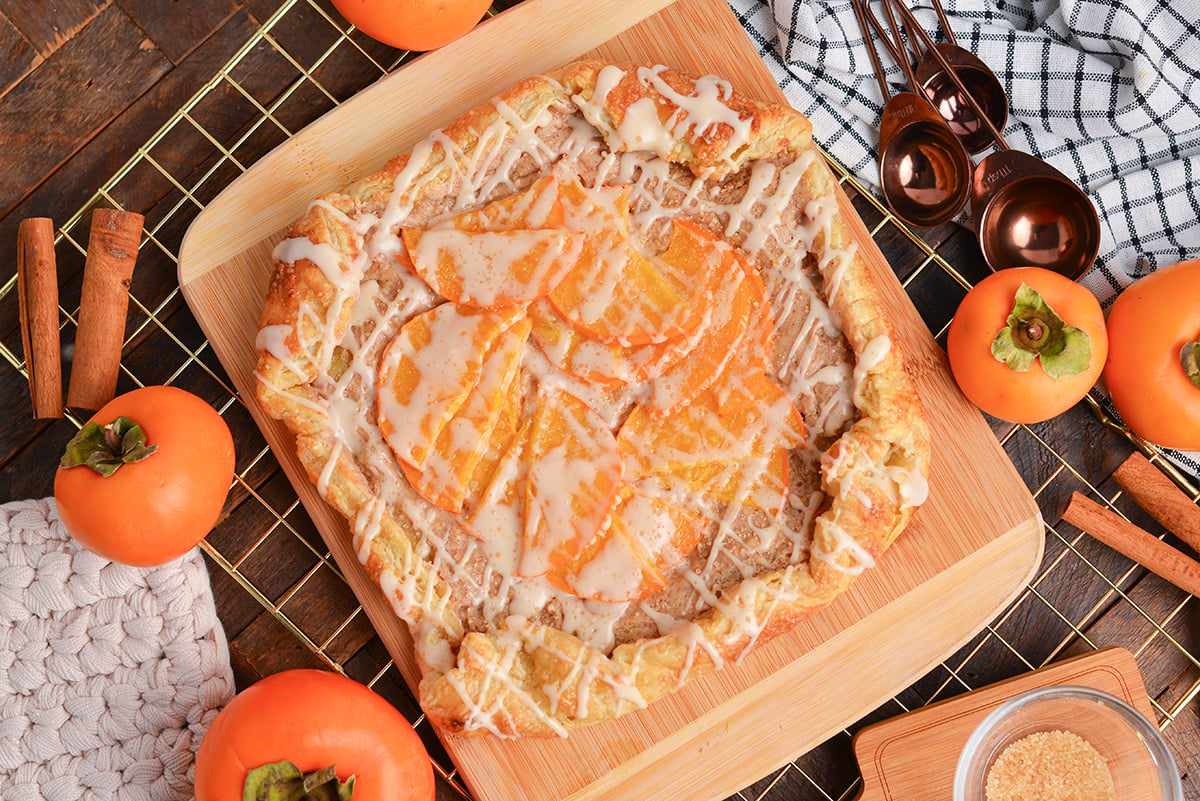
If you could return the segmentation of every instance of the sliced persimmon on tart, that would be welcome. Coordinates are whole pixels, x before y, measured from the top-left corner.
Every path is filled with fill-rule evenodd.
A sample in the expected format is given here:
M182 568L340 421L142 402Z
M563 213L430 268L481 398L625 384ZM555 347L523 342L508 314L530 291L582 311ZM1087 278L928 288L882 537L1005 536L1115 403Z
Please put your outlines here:
M456 303L486 308L524 304L546 295L573 268L583 260L586 237L574 231L545 229L466 232L447 227L404 236L415 269L437 294Z
M721 277L719 255L704 246L704 234L695 226L682 219L673 220L669 245L662 254L646 256L634 241L625 192L616 196L612 215L601 206L609 197L589 198L588 203L602 211L579 217L567 210L568 225L594 224L599 227L590 237L579 267L566 275L548 295L560 314L583 334L623 345L645 345L692 333L702 322Z
M787 448L776 447L761 455L723 462L719 461L703 462L667 469L644 476L639 481L643 487L655 487L658 495L676 499L676 503L689 505L702 510L711 510L715 504L735 504L737 508L744 507L761 511L773 518L781 513L786 502L790 475Z
M871 273L857 251L806 119L792 110L747 99L718 77L690 77L667 67L584 62L523 81L430 135L375 173L313 202L278 246L258 340L258 401L295 433L298 458L323 497L344 516L361 564L412 632L425 714L446 732L460 735L557 736L643 708L699 676L738 659L832 601L898 537L923 497L929 458L928 427Z
M500 332L492 342L479 367L478 379L472 386L468 375L463 377L463 385L469 387L468 394L440 430L419 468L401 459L400 466L413 488L433 504L452 512L460 512L469 491L471 478L487 452L494 433L511 407L519 398L519 366L531 325L528 319L522 319ZM381 399L380 409L390 406L387 399ZM385 383L380 391L390 393Z
M421 470L443 431L480 382L487 354L497 340L521 318L517 312L480 310L444 303L408 321L383 353L378 370L378 423L380 432L399 460Z
M699 510L673 504L654 494L627 483L622 486L618 504L612 513L608 525L573 559L557 562L547 576L551 584L565 592L581 598L608 603L622 603L636 600L666 588L674 566L699 543L710 523Z
M551 388L539 392L531 431L524 531L518 572L524 576L543 576L553 565L574 559L596 536L608 521L616 502L623 467L615 437L596 412L570 394Z
M802 420L788 396L764 373L751 369L729 369L712 385L674 415L668 416L657 415L644 406L635 407L620 429L618 444L629 478L635 478L711 463L726 463L767 455L776 447L791 449L802 446L805 438Z
M548 300L542 299L528 306L532 322L532 339L542 353L558 371L585 383L605 387L617 387L645 382L660 376L694 350L700 337L706 333L707 326L699 325L694 333L658 342L627 346L614 342L601 340L581 333L562 317Z
M703 328L684 358L679 359L651 380L643 406L650 415L669 415L685 407L719 378L736 355L762 351L752 347L746 338L758 336L757 321L769 319L770 312L765 299L765 288L757 273L728 247L713 247L722 255L717 269L726 278L716 291L708 324ZM743 367L740 357L735 369Z
M418 235L423 230L451 227L464 232L498 231L523 229L530 230L548 229L552 230L565 228L563 192L560 182L554 174L547 174L532 182L526 190L498 198L482 206L457 211L428 225L425 229L417 228L406 229L407 236Z

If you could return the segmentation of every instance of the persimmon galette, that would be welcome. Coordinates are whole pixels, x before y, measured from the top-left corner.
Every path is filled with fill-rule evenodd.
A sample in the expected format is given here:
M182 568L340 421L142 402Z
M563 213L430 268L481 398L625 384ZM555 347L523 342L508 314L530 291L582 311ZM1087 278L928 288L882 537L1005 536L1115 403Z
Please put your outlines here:
M930 445L922 409L869 274L839 211L831 173L811 142L809 121L790 109L748 100L716 77L692 78L668 68L581 62L519 84L439 130L365 180L315 201L278 244L258 342L259 401L295 433L298 456L323 496L348 519L359 558L412 633L423 674L419 698L429 718L450 733L556 736L645 706L689 680L731 662L831 601L886 550L924 498Z

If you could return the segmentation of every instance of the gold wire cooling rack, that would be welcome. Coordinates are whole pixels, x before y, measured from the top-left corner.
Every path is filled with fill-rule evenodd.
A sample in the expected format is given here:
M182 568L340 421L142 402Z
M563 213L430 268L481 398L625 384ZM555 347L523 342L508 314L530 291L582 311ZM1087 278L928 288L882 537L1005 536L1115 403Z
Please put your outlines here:
M1137 656L1161 727L1185 768L1200 739L1194 699L1200 694L1200 632L1196 600L1169 587L1057 519L1062 498L1077 488L1131 517L1138 515L1109 485L1094 484L1086 464L1096 463L1088 445L1127 452L1139 446L1195 500L1200 489L1159 454L1128 436L1091 399L1058 428L993 425L1036 499L1048 524L1046 555L1034 578L1007 610L962 649L868 718L874 721L1044 665L1061 657L1117 643ZM362 87L404 64L411 56L370 42L317 0L287 0L256 29L223 67L57 230L56 245L80 256L86 251L85 222L94 207L108 205L147 213L142 254L174 267L183 230L216 194L265 152ZM432 755L437 773L459 794L469 795L383 648L371 645L370 625L262 440L239 444L241 452L233 495L244 505L236 532L219 526L203 544L218 596L244 592L259 615L224 623L250 640L282 628L303 654L381 690L413 719ZM249 417L181 300L179 289L140 297L136 285L131 295L132 326L124 349L123 379L135 384L202 382L225 419L244 428ZM930 300L963 294L980 275L956 270L953 241L928 241L909 230L836 162L829 161L877 241L890 253L903 285L937 338L943 336L954 305ZM861 787L848 742L858 724L733 796L742 800L850 799ZM151 210L139 207L146 182L162 185ZM21 355L0 342L0 351L17 372L27 375ZM138 359L139 348L152 339L158 342L154 364ZM78 306L61 308L64 329L74 328ZM175 361L162 364L163 338L174 344ZM282 71L292 77L265 85L262 76ZM15 273L0 290L1 298L15 288ZM320 603L319 625L311 612Z

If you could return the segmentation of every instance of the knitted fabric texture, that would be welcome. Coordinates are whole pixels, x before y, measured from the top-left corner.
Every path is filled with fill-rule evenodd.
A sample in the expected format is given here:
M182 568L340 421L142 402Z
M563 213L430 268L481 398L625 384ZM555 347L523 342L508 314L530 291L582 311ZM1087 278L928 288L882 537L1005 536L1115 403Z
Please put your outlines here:
M198 550L157 568L135 568L113 563L78 546L59 521L52 499L14 502L0 506L0 798L9 801L173 800L191 798L194 754L211 721L235 692L224 632L216 615L207 570Z

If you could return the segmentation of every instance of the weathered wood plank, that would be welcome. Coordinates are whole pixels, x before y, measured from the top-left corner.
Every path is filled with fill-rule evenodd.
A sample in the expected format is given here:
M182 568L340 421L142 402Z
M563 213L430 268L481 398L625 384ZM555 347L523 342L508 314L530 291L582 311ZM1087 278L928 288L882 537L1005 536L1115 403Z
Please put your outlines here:
M365 613L354 614L359 605L349 585L330 566L322 565L292 589L292 594L283 605L282 612L290 619L303 622L303 630L334 661L342 664L367 644L376 634Z
M184 5L175 0L115 0L117 4L130 16L172 63L178 64L196 47L202 43L238 9L238 3L233 0L190 0Z
M109 4L108 0L57 0L52 5L24 0L0 0L0 16L8 19L15 29L19 31L41 55L46 56L71 39Z
M271 613L263 612L238 636L229 641L231 660L237 686L242 688L268 675L287 669L302 668L327 669L325 663L298 640Z
M0 139L9 155L0 174L0 215L7 215L19 202L169 70L170 64L118 7L109 6L4 97L0 125Z
M48 216L60 223L88 197L87 190L101 184L128 160L148 137L224 63L255 27L245 14L234 18L180 66L174 69L115 120L0 221L0 237L14 235L19 219L30 216ZM184 203L182 220L174 209L180 196L168 197L175 190L171 180L199 167L194 139L155 148L150 157L120 182L111 195L123 207L145 211L148 228L158 228L164 215L172 210L177 216L166 236L160 230L156 236L166 249L173 251L197 207ZM10 168L20 155L8 151L0 155L0 168ZM60 265L60 275L71 276L80 265ZM72 236L78 241L86 239L86 221ZM60 260L72 250L68 244L60 247ZM43 134L42 129L32 124L30 137ZM160 202L166 204L161 214L153 207ZM8 110L0 100L0 110Z
M32 44L4 16L0 14L0 99L19 80L43 60L42 56L38 54Z
M24 393L23 405L11 406L5 405L5 417L19 414L24 418L28 418L31 429L27 440L4 448L9 453L0 470L0 502L23 499L48 497L52 495L55 470L66 444L77 430L71 423L63 419L33 423L28 399L27 384L21 379L0 382L3 387L0 403L8 402L8 385L14 385Z

